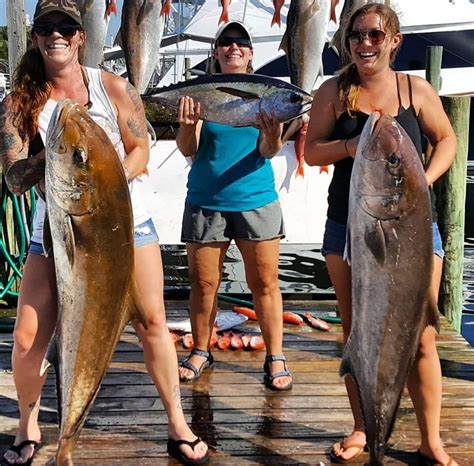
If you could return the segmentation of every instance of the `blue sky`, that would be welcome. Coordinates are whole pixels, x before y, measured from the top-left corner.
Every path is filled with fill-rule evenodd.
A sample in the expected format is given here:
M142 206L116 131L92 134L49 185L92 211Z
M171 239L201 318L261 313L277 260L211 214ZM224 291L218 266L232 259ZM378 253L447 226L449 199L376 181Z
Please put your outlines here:
M115 35L119 27L120 23L120 13L123 2L123 0L117 0L118 10L118 15L116 16L112 15L112 17L109 26L109 34ZM32 18L37 1L38 0L24 0L25 6L25 11L28 16ZM6 26L6 0L0 0L0 26ZM109 42L110 38L109 36L106 42Z

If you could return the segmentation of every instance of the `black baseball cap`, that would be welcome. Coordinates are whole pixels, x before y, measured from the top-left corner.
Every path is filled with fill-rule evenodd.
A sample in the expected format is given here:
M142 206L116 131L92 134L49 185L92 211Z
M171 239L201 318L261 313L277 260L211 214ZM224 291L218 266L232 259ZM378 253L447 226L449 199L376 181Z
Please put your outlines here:
M33 20L35 22L42 17L50 13L57 12L63 13L68 16L72 19L77 23L82 26L82 21L81 14L76 1L70 0L39 0L36 7Z

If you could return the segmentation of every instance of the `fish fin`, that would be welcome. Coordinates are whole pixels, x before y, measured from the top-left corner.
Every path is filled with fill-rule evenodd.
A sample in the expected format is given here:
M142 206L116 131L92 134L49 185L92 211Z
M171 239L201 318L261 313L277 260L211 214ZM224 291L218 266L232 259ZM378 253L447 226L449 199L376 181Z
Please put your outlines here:
M350 224L348 221L346 231L346 238L344 251L343 256L343 260L347 262L348 265L352 264L351 263L351 233Z
M336 24L337 24L336 9L336 7L339 2L339 0L331 0L331 4L330 19L331 20Z
M106 14L109 16L113 13L116 17L117 15L117 7L116 0L109 0L108 5L106 10Z
M46 354L42 362L40 369L40 377L43 377L49 368L49 367L54 366L55 376L56 392L57 400L58 422L59 426L61 423L62 413L61 392L61 388L59 370L58 344L56 335L53 335L50 341L47 349Z
M150 13L154 7L154 1L150 0L144 0L137 17L137 25L140 25L144 20Z
M240 97L243 99L249 99L253 100L262 98L261 97L261 96L257 94L228 87L217 87L216 89L222 92L230 94L235 96Z
M123 48L122 31L121 26L116 34L114 41L114 45L117 46L121 46L119 47Z
M366 231L365 236L365 242L368 248L372 253L379 264L382 266L384 265L386 256L386 239L381 222L378 220L372 229Z
M145 312L141 304L141 300L139 298L135 284L134 284L130 293L128 307L129 305L129 316L130 320L134 320L141 323L145 329L148 329L148 323Z
M50 252L52 252L52 238L49 219L47 212L45 214L43 226L43 235L42 242L43 250L45 257L49 257Z
M280 42L279 50L282 50L286 53L284 54L288 54L288 40L286 30Z
M344 351L344 353L341 362L339 373L340 377L344 377L347 375L351 375L351 377L353 373L352 368L352 364L349 355L348 351ZM347 349L347 344L346 347Z
M302 128L303 122L302 118L297 118L293 120L292 120L288 127L287 128L284 132L281 138L282 142L283 143L284 143L294 134Z
M427 309L427 325L430 325L434 327L439 334L440 332L440 328L439 311L435 294L430 286L430 290L428 298Z
M65 239L64 237L65 243L66 253L71 267L73 266L75 257L75 239L74 230L72 222L72 217L68 215L67 222L67 227L65 233Z

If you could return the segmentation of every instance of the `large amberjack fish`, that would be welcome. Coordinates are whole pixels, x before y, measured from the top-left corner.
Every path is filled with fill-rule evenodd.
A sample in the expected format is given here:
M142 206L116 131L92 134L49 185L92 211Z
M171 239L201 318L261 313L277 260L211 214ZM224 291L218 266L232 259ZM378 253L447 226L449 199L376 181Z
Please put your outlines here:
M162 5L162 0L126 0L123 5L121 21L121 45L124 52L128 77L129 81L135 86L139 93L145 92L155 70L159 64L159 52L164 29L164 17L161 13Z
M430 194L422 164L411 139L393 117L375 112L369 118L361 135L353 167L350 190L348 228L346 248L351 264L352 286L352 322L351 331L343 355L340 374L352 376L357 385L364 419L371 465L383 465L386 443L392 431L405 382L418 348L421 334L428 325L438 326L438 315L435 297L431 285L433 261L433 244Z
M142 96L143 100L159 102L163 106L178 109L181 96L190 96L201 104L201 117L206 120L233 126L256 126L257 114L263 110L270 116L273 111L280 122L289 121L310 110L312 100L312 96L296 86L278 79L256 74L234 73L236 74L217 74L200 77L151 91Z
M330 19L331 5L331 0L292 0L287 14L287 27L279 47L286 52L291 83L310 93L313 91L318 77L323 75L322 54L326 40L328 24Z
M310 93L314 90L318 77L323 77L323 68L322 55L327 35L327 30L330 19L332 4L332 0L292 0L287 15L286 30L279 47L285 51L287 59L291 83ZM284 142L298 130L296 148L303 148L305 144L304 124L309 122L309 115L303 115L303 117L291 123L283 136ZM302 150L295 154L300 168L297 174L304 175L303 165L301 165L304 155Z
M86 44L84 48L82 62L86 66L96 68L103 62L103 52L111 12L117 13L116 6L116 0L78 0L77 3L80 10L84 30L86 31L87 37Z
M47 131L45 184L46 188L47 216L45 220L44 242L45 250L53 249L58 293L58 318L56 328L47 358L54 361L56 370L60 424L59 444L56 461L57 465L71 465L73 449L85 419L95 399L120 335L129 319L138 315L134 303L133 277L134 259L133 217L127 181L116 150L105 132L92 120L83 107L69 100L59 102L53 114Z

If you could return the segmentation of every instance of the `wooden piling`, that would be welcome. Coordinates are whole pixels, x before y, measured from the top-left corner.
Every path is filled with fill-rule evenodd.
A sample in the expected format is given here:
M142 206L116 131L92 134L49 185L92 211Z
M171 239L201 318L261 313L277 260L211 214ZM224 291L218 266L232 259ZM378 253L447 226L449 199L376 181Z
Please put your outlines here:
M428 46L426 52L426 77L427 81L431 84L436 91L439 92L441 85L441 66L442 62L443 46Z
M439 297L439 306L441 310L456 330L460 332L462 316L464 244L465 205L468 148L470 97L442 97L443 105L456 134L458 147L455 159L450 169L435 184L435 190L437 197L438 221L445 251L445 257L443 269L443 275Z
M11 83L14 71L24 53L26 52L27 44L26 25L25 4L24 0L7 0L6 6L7 18L8 48L9 59L10 81Z

